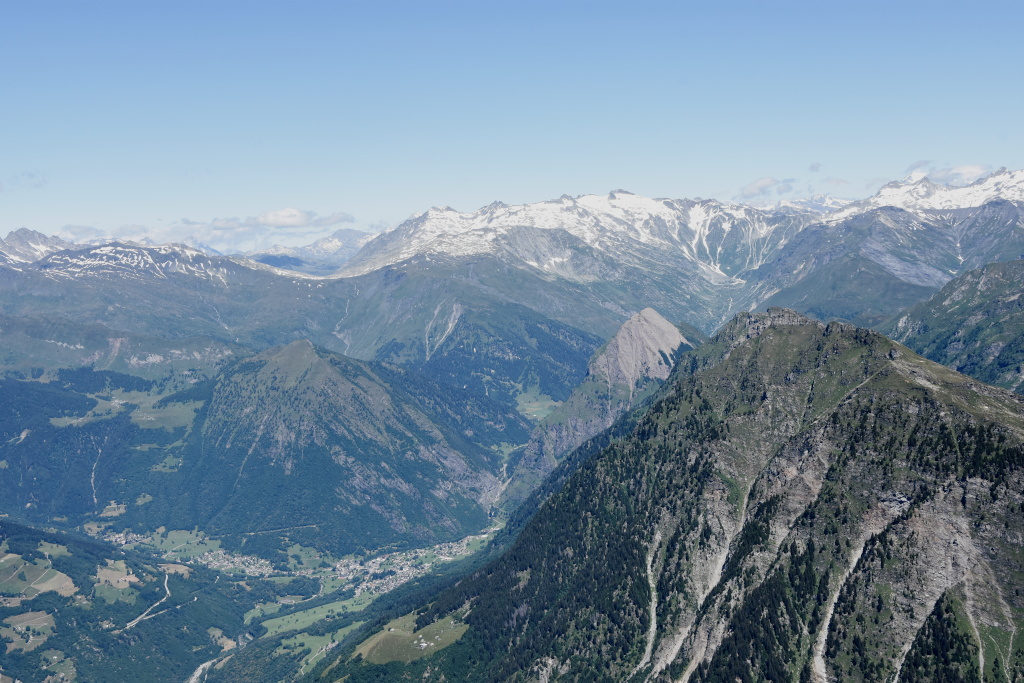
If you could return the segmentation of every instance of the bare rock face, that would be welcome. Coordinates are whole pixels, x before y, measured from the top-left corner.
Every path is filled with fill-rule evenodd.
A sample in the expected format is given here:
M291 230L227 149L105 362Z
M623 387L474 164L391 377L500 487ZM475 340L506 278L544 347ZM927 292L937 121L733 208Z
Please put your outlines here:
M603 349L599 350L589 364L589 377L597 381L604 380L609 386L620 385L632 388L651 379L666 380L673 366L672 357L683 344L694 349L698 344L687 339L678 328L652 308L646 308L625 322Z
M677 358L682 352L697 347L704 338L698 331L689 329L686 334L652 308L645 308L627 320L610 340L596 352L589 362L587 376L566 401L542 421L535 430L516 469L512 473L503 499L507 507L515 504L549 474L563 457L585 441L612 425L621 415L640 404L668 379Z

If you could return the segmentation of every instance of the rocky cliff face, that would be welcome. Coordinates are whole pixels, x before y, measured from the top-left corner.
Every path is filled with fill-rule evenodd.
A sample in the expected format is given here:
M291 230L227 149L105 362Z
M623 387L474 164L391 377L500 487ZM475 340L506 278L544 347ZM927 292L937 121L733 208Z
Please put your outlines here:
M631 434L584 463L538 512L506 555L444 594L419 618L421 626L466 606L469 630L458 643L404 672L431 679L486 680L732 681L737 680L953 680L956 675L1008 681L1024 674L1018 634L1024 604L1019 585L1024 566L1024 400L923 359L880 335L842 324L816 322L777 308L766 314L738 316L710 341L682 359L664 392ZM351 682L381 670L353 665Z
M698 346L706 337L692 327L684 333L652 308L646 308L627 320L613 337L589 360L587 376L572 392L569 397L537 426L510 476L510 483L502 498L506 507L514 507L550 473L567 453L605 429L626 412L638 406L665 382L679 354Z

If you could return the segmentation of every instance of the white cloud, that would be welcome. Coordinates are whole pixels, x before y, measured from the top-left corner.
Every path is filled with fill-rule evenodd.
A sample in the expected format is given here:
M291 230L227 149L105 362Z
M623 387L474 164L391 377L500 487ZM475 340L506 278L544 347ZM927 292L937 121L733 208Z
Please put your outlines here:
M7 177L4 182L0 182L0 193L6 189L13 191L24 188L35 189L40 189L44 187L48 184L48 175L39 171L24 171Z
M991 172L991 167L982 165L971 164L947 168L933 169L929 171L928 178L933 182L939 184L957 186L967 185L987 175Z
M59 237L73 243L79 243L97 239L102 239L108 235L99 229L92 226L82 225L65 225L55 234Z
M346 222L354 222L354 217L344 212L338 212L325 216L319 216L314 212L291 208L286 208L279 210L262 213L254 219L247 219L244 223L254 222L259 225L278 227L306 227L310 226L321 227L327 227Z
M112 238L147 243L181 242L204 245L224 253L233 253L268 248L275 244L299 246L313 242L329 233L332 226L355 221L354 217L344 212L337 212L322 216L312 211L293 208L285 208L244 218L233 217L198 220L184 218L160 226L122 225L108 231L103 231L91 226L67 225L59 232L59 236L74 242L82 242Z
M263 212L254 217L240 218L216 218L205 222L181 218L177 226L173 225L168 228L186 227L192 239L224 252L247 251L266 248L276 244L295 246L311 242L325 235L325 229L344 223L355 222L354 216L344 212L337 212L322 216L312 211L290 207L282 209Z
M939 185L960 186L967 185L989 174L993 170L991 166L976 164L968 164L953 166L941 166L930 160L920 160L907 167L907 174L915 172L924 172L931 181Z
M827 184L835 186L843 186L850 185L850 182L844 179L829 176L822 181Z
M771 177L763 177L753 181L740 189L740 197L747 199L763 196L768 194L777 186L784 182Z
M310 212L294 208L287 208L279 210L261 213L255 220L259 225L279 227L291 227L306 226L310 224L311 218Z

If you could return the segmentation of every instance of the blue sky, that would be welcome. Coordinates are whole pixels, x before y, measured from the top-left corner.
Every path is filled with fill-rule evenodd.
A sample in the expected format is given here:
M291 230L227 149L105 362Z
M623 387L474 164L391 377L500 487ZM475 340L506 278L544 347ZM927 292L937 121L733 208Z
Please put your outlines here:
M435 204L469 211L495 200L518 203L622 188L650 196L767 200L818 192L859 198L917 165L946 178L957 167L965 178L987 169L1024 167L1022 9L1019 3L831 2L404 2L138 2L0 0L0 232L22 227L77 236L150 233L160 240L195 235L218 246L303 243L339 227L391 226Z

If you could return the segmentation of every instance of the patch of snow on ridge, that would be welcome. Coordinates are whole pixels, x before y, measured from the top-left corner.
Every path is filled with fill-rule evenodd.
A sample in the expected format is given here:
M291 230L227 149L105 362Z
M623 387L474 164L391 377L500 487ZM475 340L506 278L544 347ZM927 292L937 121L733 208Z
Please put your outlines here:
M37 265L40 271L50 277L74 278L85 276L99 277L108 276L140 280L147 277L166 278L171 274L193 275L226 283L227 259L206 256L202 251L185 245L171 244L154 247L144 247L129 243L114 242L100 246L56 253L41 260Z

